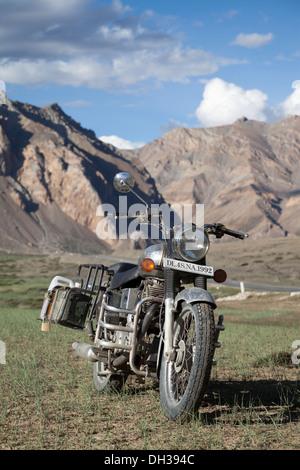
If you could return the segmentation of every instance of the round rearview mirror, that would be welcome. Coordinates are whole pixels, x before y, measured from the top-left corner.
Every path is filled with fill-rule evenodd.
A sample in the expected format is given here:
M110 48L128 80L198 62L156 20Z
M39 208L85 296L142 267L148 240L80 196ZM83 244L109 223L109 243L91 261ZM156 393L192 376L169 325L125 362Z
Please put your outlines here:
M117 174L116 174L113 181L114 188L119 192L124 193L126 193L133 189L135 183L133 178L129 173L125 172L121 172Z

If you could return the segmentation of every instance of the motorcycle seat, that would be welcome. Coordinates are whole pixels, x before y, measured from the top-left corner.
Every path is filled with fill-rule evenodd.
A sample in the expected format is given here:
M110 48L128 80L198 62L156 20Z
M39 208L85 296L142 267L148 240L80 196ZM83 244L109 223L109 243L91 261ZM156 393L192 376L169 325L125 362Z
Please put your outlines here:
M136 266L136 264L125 262L119 262L109 266L108 271L109 272L113 272L114 276L117 273L126 271Z
M116 263L112 265L108 269L108 273L113 275L110 286L111 289L115 289L131 282L139 278L138 266L134 264L125 262L119 262L121 263Z

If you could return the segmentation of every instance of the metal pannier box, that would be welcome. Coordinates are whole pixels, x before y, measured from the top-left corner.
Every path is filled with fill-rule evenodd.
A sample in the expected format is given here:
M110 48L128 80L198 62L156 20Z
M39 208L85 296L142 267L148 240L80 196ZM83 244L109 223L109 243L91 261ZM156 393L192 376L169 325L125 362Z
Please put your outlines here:
M81 289L77 288L63 287L55 289L50 308L47 315L49 322L58 324L75 329L84 329L86 319L91 303L91 296L83 293Z

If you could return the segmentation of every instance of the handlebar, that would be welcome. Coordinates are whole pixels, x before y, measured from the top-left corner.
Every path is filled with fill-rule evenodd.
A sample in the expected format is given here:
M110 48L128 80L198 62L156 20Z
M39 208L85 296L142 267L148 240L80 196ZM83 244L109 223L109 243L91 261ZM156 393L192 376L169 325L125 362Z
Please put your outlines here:
M239 232L228 228L224 225L221 223L215 223L213 224L205 224L204 226L204 230L205 230L209 233L213 234L217 237L215 238L220 238L225 234L236 238L243 239L247 238L249 235L245 233Z
M243 239L247 238L249 235L245 233L240 232L229 229L226 228L224 231L225 234L232 236L236 238Z
M203 228L208 234L212 234L216 236L216 238L222 238L225 234L239 239L246 239L249 235L245 233L236 231L228 228L222 223L215 223L213 224L204 224ZM145 223L151 223L153 217L157 217L157 214L152 214L147 210L144 212L137 211L137 213L132 215L117 213L113 214L111 213L107 213L107 217L108 216L115 219L139 219Z
M111 213L107 213L107 216L116 220L119 219L140 219L145 221L146 222L150 222L152 218L157 218L161 217L155 214L151 214L151 212L147 211L143 212L137 211L136 214L131 214L133 215L128 214L124 214L116 212L115 214Z
M117 219L123 219L137 218L141 216L142 215L144 216L145 214L140 214L138 213L134 215L123 214L119 213L115 213L115 214L107 212L106 215L107 217Z

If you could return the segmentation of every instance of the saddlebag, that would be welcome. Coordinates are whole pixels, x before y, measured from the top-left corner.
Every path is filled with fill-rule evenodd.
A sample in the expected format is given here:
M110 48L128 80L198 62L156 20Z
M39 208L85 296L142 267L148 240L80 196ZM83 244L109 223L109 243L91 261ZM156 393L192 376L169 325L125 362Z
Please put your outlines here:
M91 296L85 294L81 292L81 289L66 287L61 287L54 290L50 307L47 315L49 322L61 324L61 325L76 329L84 329L86 319L91 303Z
M78 266L77 275L77 282L75 283L71 280L57 275L51 282L45 297L40 316L42 321L59 324L74 329L84 329L87 322L94 316L100 292L106 290L102 283L103 275L107 268L101 264L83 264ZM82 277L81 271L86 275Z

